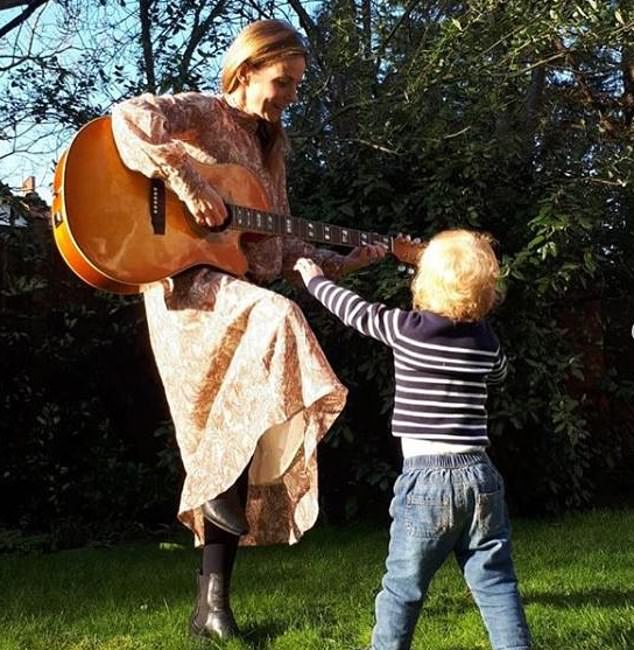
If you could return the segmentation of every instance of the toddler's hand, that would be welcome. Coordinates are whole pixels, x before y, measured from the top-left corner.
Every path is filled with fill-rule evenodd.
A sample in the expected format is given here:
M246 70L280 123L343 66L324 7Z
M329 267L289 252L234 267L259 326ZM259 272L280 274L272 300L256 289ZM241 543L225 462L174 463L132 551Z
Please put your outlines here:
M322 269L310 259L306 258L299 258L294 265L294 270L299 271L303 281L306 286L313 277L320 277L324 275Z

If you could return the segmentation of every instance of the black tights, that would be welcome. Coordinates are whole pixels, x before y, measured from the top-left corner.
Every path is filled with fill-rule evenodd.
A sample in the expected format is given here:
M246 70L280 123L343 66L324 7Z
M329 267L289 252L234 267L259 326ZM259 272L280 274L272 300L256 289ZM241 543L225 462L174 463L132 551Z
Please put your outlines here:
M239 540L239 536L233 535L218 527L205 519L205 541L202 556L202 566L201 571L204 576L213 573L220 573L226 576L230 575L234 564ZM235 483L242 507L246 506L248 487L248 465Z

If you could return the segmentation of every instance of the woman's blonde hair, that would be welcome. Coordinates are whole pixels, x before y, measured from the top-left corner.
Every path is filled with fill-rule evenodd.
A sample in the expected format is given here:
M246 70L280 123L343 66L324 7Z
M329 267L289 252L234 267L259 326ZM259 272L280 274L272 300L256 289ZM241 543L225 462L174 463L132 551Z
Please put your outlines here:
M303 37L288 23L278 20L259 20L250 24L240 32L225 54L221 79L223 93L229 94L236 90L240 82L239 76L244 67L258 69L292 56L307 56L307 49ZM279 172L283 164L287 141L281 123L261 123L259 133L262 143L265 165L270 171Z
M457 321L475 321L483 319L496 302L496 285L499 274L499 265L492 247L493 240L488 234L460 229L443 231L432 238L423 250L419 259L417 272L412 284L413 301L415 309L428 310Z

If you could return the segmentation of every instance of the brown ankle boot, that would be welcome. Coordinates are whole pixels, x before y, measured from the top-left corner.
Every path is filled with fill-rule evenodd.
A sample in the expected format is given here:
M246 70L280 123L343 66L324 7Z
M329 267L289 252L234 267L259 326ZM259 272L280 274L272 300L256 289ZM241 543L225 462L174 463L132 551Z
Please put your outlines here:
M239 630L229 604L229 582L223 574L213 573L209 575L198 574L198 591L196 605L190 624L191 633L198 637L213 637L223 640L239 635Z
M244 509L240 500L236 483L227 490L213 499L204 503L202 507L202 511L205 518L210 522L228 533L238 536L248 533L249 528Z

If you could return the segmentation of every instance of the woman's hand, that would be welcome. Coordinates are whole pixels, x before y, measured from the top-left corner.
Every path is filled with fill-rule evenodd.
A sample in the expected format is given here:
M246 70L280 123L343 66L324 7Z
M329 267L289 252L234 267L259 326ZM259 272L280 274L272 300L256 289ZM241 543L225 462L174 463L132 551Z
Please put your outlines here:
M305 285L307 285L311 279L318 277L322 277L324 274L321 268L310 259L303 257L297 260L293 268L299 272Z
M186 205L195 220L199 225L211 227L220 226L226 219L228 215L226 207L222 198L210 185L203 185L193 194L185 200Z
M375 262L383 258L387 253L387 247L383 244L368 244L370 245L360 246L355 248L345 257L343 267L344 274L358 270Z

